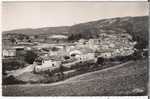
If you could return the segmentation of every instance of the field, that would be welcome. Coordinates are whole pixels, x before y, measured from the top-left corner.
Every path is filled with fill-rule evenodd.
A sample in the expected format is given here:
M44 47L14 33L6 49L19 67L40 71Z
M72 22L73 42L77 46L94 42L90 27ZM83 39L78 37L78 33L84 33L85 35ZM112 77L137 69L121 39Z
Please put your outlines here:
M146 95L147 93L148 72L147 61L145 60L140 60L136 61L130 61L126 63L113 67L93 72L88 73L78 76L73 77L69 79L60 82L49 84L35 84L15 85L3 85L3 96L107 96L130 95Z

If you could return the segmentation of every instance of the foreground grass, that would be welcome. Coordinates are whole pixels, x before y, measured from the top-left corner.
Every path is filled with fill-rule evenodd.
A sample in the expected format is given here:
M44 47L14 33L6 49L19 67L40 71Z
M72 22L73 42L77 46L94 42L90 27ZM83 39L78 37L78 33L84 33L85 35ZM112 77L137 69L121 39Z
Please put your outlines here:
M146 95L147 91L148 73L147 68L147 62L144 60L140 60L138 61L130 62L129 64L125 64L125 65L110 69L102 70L81 75L67 80L59 83L53 84L44 84L26 85L11 85L3 86L3 95L6 96L101 96L120 95ZM141 91L136 91L136 89L143 90Z

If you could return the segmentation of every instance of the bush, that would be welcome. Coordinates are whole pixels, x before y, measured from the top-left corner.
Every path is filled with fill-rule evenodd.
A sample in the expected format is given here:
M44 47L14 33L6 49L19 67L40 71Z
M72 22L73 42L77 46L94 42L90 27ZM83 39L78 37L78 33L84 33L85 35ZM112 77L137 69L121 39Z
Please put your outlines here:
M60 50L56 47L52 47L51 51L52 50L53 51L57 51Z
M17 80L15 77L11 76L10 76L6 78L4 76L2 82L3 85L12 84L21 84L25 83L25 82Z
M25 67L26 62L25 64L25 62L21 62L17 60L10 60L12 61L3 60L2 63L2 72L4 76L5 74L5 72L8 71L14 70Z
M101 57L98 57L97 62L99 64L103 65L105 61L105 59Z

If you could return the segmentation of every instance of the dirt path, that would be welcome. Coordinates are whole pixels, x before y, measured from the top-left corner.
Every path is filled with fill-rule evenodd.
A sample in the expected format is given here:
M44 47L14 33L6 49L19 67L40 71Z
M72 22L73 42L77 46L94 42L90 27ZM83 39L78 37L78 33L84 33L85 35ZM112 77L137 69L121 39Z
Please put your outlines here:
M21 69L9 71L7 71L8 75L7 76L13 75L15 77L20 75L26 72L32 72L34 68L34 66L32 65L30 65Z

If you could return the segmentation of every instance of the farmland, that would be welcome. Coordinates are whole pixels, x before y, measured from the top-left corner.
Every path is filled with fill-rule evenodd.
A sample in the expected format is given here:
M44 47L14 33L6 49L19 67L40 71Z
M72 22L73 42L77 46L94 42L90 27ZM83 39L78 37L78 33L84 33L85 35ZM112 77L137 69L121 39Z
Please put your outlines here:
M106 96L113 95L146 95L147 91L147 82L148 78L147 67L147 61L143 60L139 60L137 61L131 61L125 64L114 67L110 67L109 69L100 70L95 72L88 73L65 80L57 83L47 84L35 84L15 85L9 85L3 86L3 95L6 96L66 96L64 95L71 96L75 96L73 95L82 96L80 95L85 96L83 95L90 96L95 96L99 95L101 96L108 95Z

